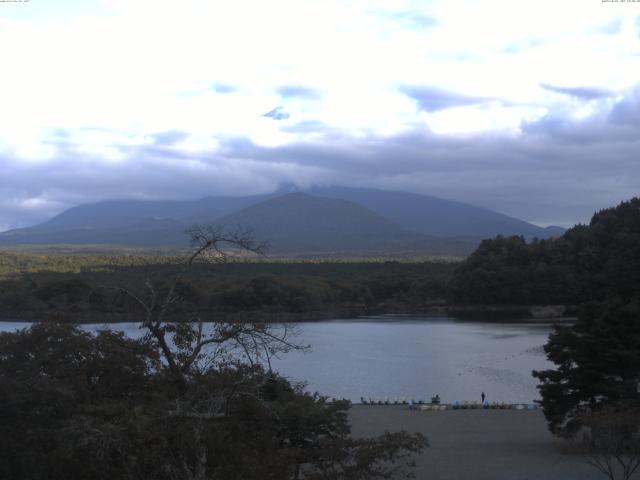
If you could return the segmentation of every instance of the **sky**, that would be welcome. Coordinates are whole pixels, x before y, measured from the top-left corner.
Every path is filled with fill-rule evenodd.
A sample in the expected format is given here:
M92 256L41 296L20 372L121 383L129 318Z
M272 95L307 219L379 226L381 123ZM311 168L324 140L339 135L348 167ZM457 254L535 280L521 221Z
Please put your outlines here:
M640 194L640 1L566 0L269 0L200 1L192 0L32 0L0 2L0 231L35 224L77 204L116 198L159 199L194 199L209 195L241 195L271 192L283 184L367 187L421 193L483 206L544 226L587 222L593 212Z

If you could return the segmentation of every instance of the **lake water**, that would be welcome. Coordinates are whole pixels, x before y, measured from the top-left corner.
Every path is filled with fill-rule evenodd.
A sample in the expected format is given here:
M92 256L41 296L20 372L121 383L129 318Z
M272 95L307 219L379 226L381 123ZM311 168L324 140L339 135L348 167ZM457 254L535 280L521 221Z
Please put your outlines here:
M480 393L485 391L488 401L504 401L512 403L529 403L539 397L531 370L552 367L545 357L542 348L551 329L550 324L473 322L441 317L383 316L354 319L298 323L299 342L312 345L309 353L293 352L273 362L274 368L293 380L306 380L310 391L317 391L323 395L360 401L360 397L379 399L427 399L438 393L443 401L480 400ZM137 323L119 323L111 325L112 329L123 330L133 337L141 335ZM22 322L0 322L0 331L11 331L29 325ZM86 325L87 330L95 330L105 325Z

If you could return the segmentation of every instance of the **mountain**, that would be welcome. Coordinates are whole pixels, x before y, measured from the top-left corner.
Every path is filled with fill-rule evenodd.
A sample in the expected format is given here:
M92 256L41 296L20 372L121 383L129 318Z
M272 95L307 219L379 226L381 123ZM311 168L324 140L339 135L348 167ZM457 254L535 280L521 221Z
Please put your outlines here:
M69 244L73 245L96 244L149 247L178 246L187 246L187 240L184 232L186 225L173 219L162 219L147 217L125 220L109 225L88 224L84 225L55 225L51 226L44 224L29 228L12 230L0 234L0 245L32 245Z
M154 201L132 200L115 200L105 201L93 204L83 204L69 209L38 226L47 229L94 226L107 227L116 227L142 218L172 219L185 224L209 222L228 214L271 197L274 194L237 197L207 197L192 201Z
M482 208L423 195L367 189L340 187L316 187L307 190L294 192L280 190L269 194L237 197L209 197L192 201L160 201L114 200L74 207L39 225L0 233L0 245L31 244L102 244L161 247L188 246L184 230L194 223L217 223L232 227L240 226L253 228L256 238L270 241L275 253L339 252L356 254L360 252L398 253L463 254L471 252L483 238L502 234L544 238L561 234L565 230L558 227L542 228L512 217Z
M540 238L549 238L562 236L562 235L568 230L563 227L557 226L549 226L544 228L545 234L546 235L542 235L538 237Z
M503 235L522 235L527 238L546 238L563 234L565 229L561 227L550 227L546 229L507 215L484 208L430 196L411 193L341 187L315 187L306 191L315 195L333 198L340 198L357 203L395 222L403 228L422 234L446 237L474 237L479 239Z
M420 236L405 230L382 216L354 203L345 200L313 196L299 192L295 192L276 197L246 208L223 218L219 219L219 223L231 229L238 227L247 227L252 229L256 238L268 239L273 252L309 252L389 250L394 247L406 248L411 242L419 240Z
M98 244L121 245L141 247L188 247L188 239L183 232L190 226L197 223L211 223L228 214L270 198L273 194L240 197L207 197L193 201L154 201L132 200L112 200L72 207L49 220L35 226L0 233L0 245L35 244Z

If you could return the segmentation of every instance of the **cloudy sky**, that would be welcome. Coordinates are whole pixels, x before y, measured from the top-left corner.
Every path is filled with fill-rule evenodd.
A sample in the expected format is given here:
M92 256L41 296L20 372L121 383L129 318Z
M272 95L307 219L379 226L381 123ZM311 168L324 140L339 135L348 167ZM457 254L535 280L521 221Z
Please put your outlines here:
M230 1L152 0L32 0L0 3L0 230L33 224L74 205L107 198L192 199L207 195L265 193L284 183L362 186L423 193L485 206L543 225L587 222L592 212L640 193L640 2L589 0L355 0L236 0Z

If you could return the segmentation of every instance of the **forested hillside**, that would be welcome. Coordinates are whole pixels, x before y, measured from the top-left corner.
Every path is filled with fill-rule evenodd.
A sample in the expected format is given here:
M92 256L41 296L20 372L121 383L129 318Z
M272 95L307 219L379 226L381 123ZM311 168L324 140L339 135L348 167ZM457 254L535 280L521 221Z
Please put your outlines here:
M483 241L477 250L458 267L449 286L449 301L459 304L574 304L616 296L626 301L640 292L640 198L634 198L615 207L602 210L595 214L588 225L577 225L558 238L526 242L523 237L499 237Z

